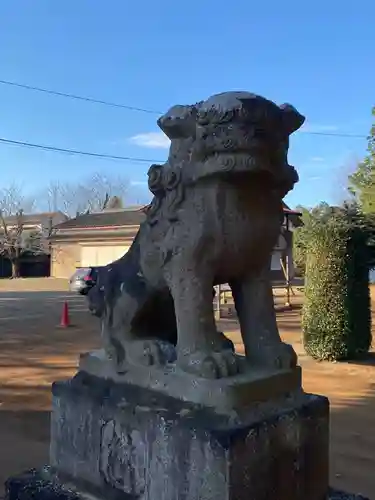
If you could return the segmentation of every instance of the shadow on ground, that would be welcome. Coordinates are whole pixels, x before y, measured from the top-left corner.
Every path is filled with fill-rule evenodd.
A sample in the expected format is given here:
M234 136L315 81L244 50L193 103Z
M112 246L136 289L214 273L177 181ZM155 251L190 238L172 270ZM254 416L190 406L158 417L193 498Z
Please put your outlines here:
M76 296L67 290L17 290L1 289L0 287L0 299L5 298L23 300L21 299L34 300L39 300L46 297L57 298L63 296L72 297Z
M20 410L16 411L1 410L0 413L0 440L1 444L0 461L0 496L4 491L4 481L11 475L17 472L23 471L35 466L38 467L48 463L49 439L49 427L50 415L49 411L24 411Z
M366 366L375 366L375 352L372 352L362 358L357 359L357 360L348 361L349 364L361 365Z
M330 447L330 468L331 484L338 488L366 496L371 499L375 498L375 478L374 474L375 466L375 436L373 431L375 423L375 384L371 384L365 397L357 398L351 397L341 401L339 406L334 405L334 398L330 398L332 403L331 412Z

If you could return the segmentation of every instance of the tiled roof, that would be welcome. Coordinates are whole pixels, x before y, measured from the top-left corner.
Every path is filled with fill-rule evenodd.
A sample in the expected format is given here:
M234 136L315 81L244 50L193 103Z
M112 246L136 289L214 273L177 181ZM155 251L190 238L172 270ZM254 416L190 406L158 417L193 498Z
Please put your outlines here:
M299 212L292 210L287 206L285 202L281 202L283 203L283 208L284 214L286 214L289 218L290 222L292 223L294 227L299 227L303 225L301 215L303 215Z
M57 230L82 229L88 228L111 227L127 226L138 225L145 220L145 216L143 210L139 209L132 209L134 210L109 211L105 211L97 213L85 214L79 216L73 219L68 220L58 225L53 228Z
M93 228L112 227L135 226L141 224L145 219L145 206L133 208L132 209L110 210L96 213L84 214L72 219L70 219L55 226L54 229L59 230L63 230ZM297 227L303 224L298 212L292 211L284 202L284 212L288 214L293 225Z
M46 212L30 214L22 214L22 223L29 225L37 225L41 224L46 227L52 222L52 226L60 223L63 221L67 220L67 216L58 210L57 212ZM17 224L19 218L15 215L12 215L4 218L7 225Z

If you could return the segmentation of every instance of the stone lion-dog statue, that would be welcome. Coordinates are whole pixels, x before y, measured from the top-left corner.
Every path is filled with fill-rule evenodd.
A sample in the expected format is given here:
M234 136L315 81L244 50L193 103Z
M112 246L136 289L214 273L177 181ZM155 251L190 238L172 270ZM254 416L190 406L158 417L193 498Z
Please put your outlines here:
M99 270L98 283L88 294L89 306L92 312L101 318L103 340L107 356L114 361L118 373L125 372L131 364L160 365L175 361L176 367L200 377L215 379L238 374L240 364L230 342L216 327L213 309L213 285L229 283L232 291L248 364L273 369L293 368L298 360L292 346L282 342L277 327L270 276L271 257L279 236L283 219L282 199L298 180L297 172L288 162L289 136L303 125L304 119L290 104L279 106L267 99L247 92L225 92L191 106L174 106L158 120L158 125L171 141L168 161L162 165L151 165L148 174L148 183L153 199L130 249L123 257Z

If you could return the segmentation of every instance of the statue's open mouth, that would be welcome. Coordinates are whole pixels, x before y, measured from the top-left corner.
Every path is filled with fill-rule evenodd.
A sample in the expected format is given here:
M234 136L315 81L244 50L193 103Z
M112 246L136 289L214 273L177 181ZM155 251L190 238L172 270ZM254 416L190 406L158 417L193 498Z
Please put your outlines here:
M219 176L223 175L235 178L240 177L243 179L260 175L263 180L268 179L270 187L280 189L280 192L286 194L298 180L298 175L294 167L288 164L286 156L282 156L274 158L265 154L264 149L260 151L252 150L239 150L227 152L222 151L209 154L199 162L199 168L195 168L194 161L192 167L189 171L191 178L196 181L206 177Z
M269 164L264 157L260 157L254 153L250 154L249 151L243 151L221 152L217 152L206 156L204 163L206 168L209 167L213 169L218 169L218 171L225 171L252 172L260 170L269 170Z
M193 152L192 156L192 160L201 162L205 165L205 169L221 171L230 171L246 173L252 173L262 171L276 173L284 168L287 161L286 148L280 147L278 151L275 155L275 149L270 149L265 141L261 141L256 139L241 138L236 141L229 141L223 142L217 141L215 145L209 144L207 148L205 144Z

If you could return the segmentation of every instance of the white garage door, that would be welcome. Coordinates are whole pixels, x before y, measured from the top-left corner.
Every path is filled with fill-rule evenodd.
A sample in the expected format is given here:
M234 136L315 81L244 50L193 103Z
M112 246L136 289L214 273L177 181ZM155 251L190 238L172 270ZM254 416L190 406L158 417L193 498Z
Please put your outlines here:
M82 247L81 250L81 267L86 267L95 266L96 264L96 247Z
M129 249L129 247L119 246L116 246L112 247L112 261L116 260L123 256Z
M122 256L128 251L129 247L120 245L112 246L102 245L104 246L81 246L81 267L104 266L112 262Z

